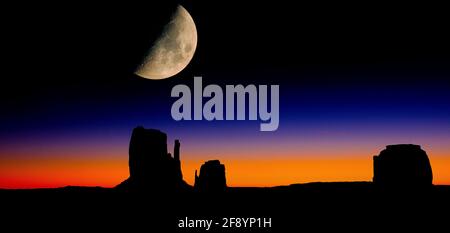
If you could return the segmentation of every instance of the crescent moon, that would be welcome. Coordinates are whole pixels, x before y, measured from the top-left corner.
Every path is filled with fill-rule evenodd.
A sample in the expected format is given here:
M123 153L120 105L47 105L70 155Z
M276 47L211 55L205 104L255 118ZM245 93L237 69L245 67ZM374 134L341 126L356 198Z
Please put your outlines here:
M178 5L169 22L164 28L162 33L148 52L146 56L136 70L135 74L141 77L149 79L165 79L173 76L177 74L185 68L193 58L197 44L197 32L195 24L191 16L185 8L180 5Z

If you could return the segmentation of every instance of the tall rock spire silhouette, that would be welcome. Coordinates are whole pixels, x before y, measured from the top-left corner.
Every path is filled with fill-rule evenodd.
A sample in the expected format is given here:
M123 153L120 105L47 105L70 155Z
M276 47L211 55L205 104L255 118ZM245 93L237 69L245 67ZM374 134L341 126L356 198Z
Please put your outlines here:
M181 169L180 152L180 144L179 140L175 140L174 149L174 159L176 167L175 171L176 173L176 179L178 180L182 180L183 178Z
M180 144L179 140L175 140L174 151L174 158L176 161L180 161Z
M117 186L118 189L135 190L147 190L164 192L178 190L183 190L191 187L182 180L182 175L180 157L180 144L179 140L175 140L174 151L174 157L172 157L170 153L167 152L167 135L159 130L153 129L146 129L142 127L138 127L133 130L130 142L129 151L129 165L130 177Z

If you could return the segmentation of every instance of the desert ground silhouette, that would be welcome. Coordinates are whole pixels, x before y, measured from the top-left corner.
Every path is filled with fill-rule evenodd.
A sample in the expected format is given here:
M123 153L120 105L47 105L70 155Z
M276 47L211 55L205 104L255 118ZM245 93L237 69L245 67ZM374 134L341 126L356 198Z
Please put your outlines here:
M220 222L222 217L268 217L272 219L272 228L223 228L213 225L209 232L287 232L298 229L361 231L365 229L382 230L389 228L413 229L417 226L427 226L438 223L448 215L438 210L449 206L450 186L432 185L432 170L427 154L417 145L389 145L374 157L374 181L324 183L320 182L263 188L253 187L228 187L226 183L226 165L217 160L206 161L196 173L195 185L191 186L184 182L181 167L182 156L180 152L181 141L175 140L173 156L167 149L167 135L159 130L138 127L133 130L129 150L129 163L130 177L113 188L91 187L66 187L51 189L0 190L3 218L4 222L16 229L45 229L49 226L69 226L73 229L109 230L116 229L153 231L158 228L168 232L202 232L206 229L182 229L177 227L177 220L183 218L209 218ZM21 224L25 221L31 224Z

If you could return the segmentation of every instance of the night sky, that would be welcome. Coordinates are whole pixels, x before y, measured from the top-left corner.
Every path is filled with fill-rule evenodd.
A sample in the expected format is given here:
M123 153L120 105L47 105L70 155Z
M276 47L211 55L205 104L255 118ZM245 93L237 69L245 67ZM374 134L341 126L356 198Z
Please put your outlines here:
M195 170L206 160L219 159L226 165L228 186L269 186L303 182L372 180L372 157L389 144L409 143L418 144L428 153L433 168L435 184L450 184L450 50L448 30L449 17L442 6L382 3L373 4L351 3L292 4L288 2L181 1L182 5L191 13L198 31L198 45L193 59L186 69L168 80L147 80L134 75L133 71L160 32L176 3L150 1L146 4L129 3L79 4L8 6L9 15L5 15L1 47L2 65L0 101L0 188L58 187L68 185L115 186L128 176L128 144L132 129L138 125L162 130L169 135L168 145L171 152L174 139L180 139L184 180L192 184ZM177 99L169 97L172 86L186 84L193 88L193 76L202 76L204 84L231 85L280 85L280 126L275 132L259 132L260 121L174 121L170 114L171 105Z

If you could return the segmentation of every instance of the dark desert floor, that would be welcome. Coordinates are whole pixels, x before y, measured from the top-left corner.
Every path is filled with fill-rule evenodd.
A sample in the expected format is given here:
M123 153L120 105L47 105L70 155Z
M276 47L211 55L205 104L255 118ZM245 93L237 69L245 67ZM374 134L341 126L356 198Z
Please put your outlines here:
M420 227L433 227L444 226L448 220L450 186L434 186L428 191L406 190L389 191L377 189L371 182L344 182L340 183L317 183L299 184L269 188L229 188L223 193L185 192L166 194L150 192L127 192L97 187L67 187L54 189L0 190L2 216L2 222L16 230L37 229L58 231L63 227L68 227L72 230L83 230L87 228L102 231L123 229L129 232L172 232L177 231L202 232L202 229L177 229L178 220L186 217L193 218L211 218L219 221L223 217L264 217L272 219L272 228L211 228L209 232L292 232L328 231L333 230L363 232L367 230L377 230L396 229L405 230Z

